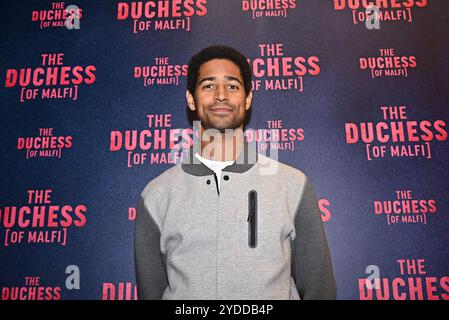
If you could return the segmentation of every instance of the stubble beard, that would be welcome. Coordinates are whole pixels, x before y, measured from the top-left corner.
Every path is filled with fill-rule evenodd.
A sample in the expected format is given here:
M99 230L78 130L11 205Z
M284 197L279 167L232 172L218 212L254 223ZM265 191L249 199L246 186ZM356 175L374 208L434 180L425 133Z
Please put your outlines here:
M232 108L232 117L229 123L220 123L223 121L217 120L219 121L211 120L207 115L202 119L198 116L200 120L202 125L205 130L212 129L218 130L219 132L224 134L226 130L235 130L241 127L245 119L245 115L243 115L242 119L238 118L240 117L233 112L237 109L235 105L225 102L223 103L214 103L206 106L206 110L210 111L210 108L217 106L226 106ZM213 123L217 121L219 123Z

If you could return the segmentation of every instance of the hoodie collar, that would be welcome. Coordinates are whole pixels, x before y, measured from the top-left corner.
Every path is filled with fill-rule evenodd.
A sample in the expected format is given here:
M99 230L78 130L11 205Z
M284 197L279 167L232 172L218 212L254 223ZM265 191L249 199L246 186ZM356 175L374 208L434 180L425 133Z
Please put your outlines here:
M256 146L256 142L252 142L248 143L245 138L243 148L236 160L233 164L228 166L223 169L224 172L229 172L242 173L247 171L253 167L257 161L258 157ZM215 171L213 171L201 162L193 155L197 152L200 153L200 145L199 141L194 141L193 145L189 149L187 154L183 159L181 167L183 171L189 174L196 176L200 176L213 175Z

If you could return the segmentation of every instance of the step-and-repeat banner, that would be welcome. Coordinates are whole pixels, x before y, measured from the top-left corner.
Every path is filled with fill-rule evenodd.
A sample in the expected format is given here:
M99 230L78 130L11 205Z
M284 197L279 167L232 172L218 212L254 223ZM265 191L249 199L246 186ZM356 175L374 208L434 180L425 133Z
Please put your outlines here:
M171 152L179 138L189 141L193 131L185 99L187 65L191 56L208 45L221 44L235 47L247 56L253 71L252 89L255 96L247 128L254 129L247 139L257 141L262 153L270 140L281 161L306 172L315 186L333 260L339 299L449 299L449 145L448 138L449 94L449 1L442 0L205 0L97 1L76 0L67 2L45 1L3 1L0 5L1 26L0 91L1 114L0 279L1 300L97 299L116 300L137 299L133 249L134 222L139 194L150 180L178 162Z

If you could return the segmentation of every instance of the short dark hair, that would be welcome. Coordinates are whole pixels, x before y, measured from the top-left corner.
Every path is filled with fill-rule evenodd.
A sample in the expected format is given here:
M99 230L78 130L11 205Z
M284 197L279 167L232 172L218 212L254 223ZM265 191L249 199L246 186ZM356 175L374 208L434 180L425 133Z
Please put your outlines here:
M251 82L252 74L251 69L246 57L241 53L235 49L227 46L216 45L214 46L210 46L203 49L191 58L188 66L187 83L187 89L192 95L194 94L199 74L199 70L202 64L214 59L226 59L231 61L239 67L241 75L242 76L246 95L248 95L251 89Z

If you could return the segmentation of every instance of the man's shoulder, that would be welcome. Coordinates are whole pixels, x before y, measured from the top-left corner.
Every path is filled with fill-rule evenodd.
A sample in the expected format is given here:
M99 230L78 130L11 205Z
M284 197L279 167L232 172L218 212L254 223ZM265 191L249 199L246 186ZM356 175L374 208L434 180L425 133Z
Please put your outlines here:
M267 173L270 173L270 169L273 174L278 176L280 178L294 181L295 180L301 183L305 183L307 179L307 175L300 169L279 161L279 160L260 154L258 154L258 160L260 169L266 169Z
M170 186L176 184L175 180L179 177L182 170L180 163L167 169L155 177L150 181L146 185L140 195L144 198L148 197L151 194L161 194L165 193Z

